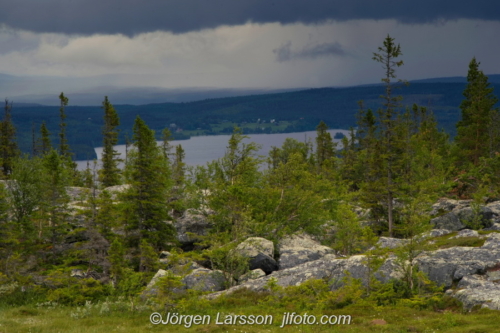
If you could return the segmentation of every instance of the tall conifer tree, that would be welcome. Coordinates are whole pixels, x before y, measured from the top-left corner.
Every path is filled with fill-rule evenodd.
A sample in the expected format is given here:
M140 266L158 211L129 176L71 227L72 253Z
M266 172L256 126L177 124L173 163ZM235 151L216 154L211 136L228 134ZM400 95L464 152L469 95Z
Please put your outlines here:
M100 176L103 187L106 187L116 185L120 183L120 170L118 167L119 160L117 158L118 154L114 148L118 141L118 131L116 128L120 125L118 114L106 96L103 102L104 116L103 139L102 168L100 171Z
M12 170L13 159L19 156L19 152L17 144L15 139L16 131L12 121L11 111L12 109L12 103L9 104L8 100L5 100L4 114L4 118L0 125L0 153L2 170L4 175L7 176L11 174Z

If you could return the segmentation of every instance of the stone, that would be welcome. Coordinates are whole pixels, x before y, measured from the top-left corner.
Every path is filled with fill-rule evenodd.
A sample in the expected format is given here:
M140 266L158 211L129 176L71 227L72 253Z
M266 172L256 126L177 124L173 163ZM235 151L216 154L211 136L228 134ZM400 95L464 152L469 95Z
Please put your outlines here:
M452 231L445 229L432 229L423 236L428 237L439 237L445 235L446 235L452 232Z
M479 237L479 235L477 231L468 229L464 229L464 230L459 231L456 236L451 237L450 239L453 239L465 237Z
M465 228L466 226L461 222L456 213L452 212L450 212L443 215L434 218L430 220L431 226L432 224L435 229L444 229L452 231L457 231Z
M241 283L245 282L249 280L253 280L266 276L266 273L261 269L254 269L256 270L252 270L243 275L239 278L239 282Z
M193 270L190 274L186 275L182 280L185 285L186 289L190 289L205 292L209 291L212 292L220 291L225 289L225 278L223 272L218 270L213 271L209 269L203 268L199 268Z
M188 209L181 218L177 219L173 224L177 232L177 240L182 244L187 245L191 245L198 241L200 236L206 236L211 228L211 225L206 215L194 209Z
M321 245L320 243L316 241L310 236L306 234L302 234L298 235L294 235L286 237L279 242L278 247L280 256L279 259L279 269L291 268L306 262L316 260L328 254L333 254L334 250L326 246Z
M465 276L459 283L457 287L460 288L452 295L464 304L464 309L469 310L476 306L480 306L482 308L487 308L493 310L500 310L500 285L491 281L486 280L480 275Z
M400 247L406 244L408 240L404 239L400 239L388 237L380 237L377 243L377 245L381 248L385 248L394 249L398 247Z
M260 237L252 237L247 239L241 243L236 247L235 252L245 258L249 258L249 269L251 270L258 269L262 269L267 275L274 271L278 270L278 266L277 262L273 259L274 253L274 244L270 241Z

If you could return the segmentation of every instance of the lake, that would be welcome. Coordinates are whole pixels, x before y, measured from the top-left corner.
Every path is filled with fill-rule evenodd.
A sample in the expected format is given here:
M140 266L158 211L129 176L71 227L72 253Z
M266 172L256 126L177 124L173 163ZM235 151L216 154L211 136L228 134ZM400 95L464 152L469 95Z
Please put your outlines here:
M185 152L185 164L191 166L204 165L208 162L218 159L224 156L231 135L217 135L213 136L196 136L186 140L170 141L171 146L182 145ZM254 142L262 146L257 155L267 156L272 146L281 147L286 138L292 138L303 142L310 139L315 143L316 131L309 131L305 132L268 134L252 134L246 135L250 138L244 140L245 143ZM123 159L125 157L126 145L118 145L114 147ZM332 129L327 131L333 136L338 132L348 136L350 131L342 129ZM77 161L78 169L83 170L87 165L87 161ZM96 156L101 156L103 147L95 147ZM335 142L340 142L340 139L334 139ZM175 147L171 152L175 152ZM158 141L159 145L163 142Z

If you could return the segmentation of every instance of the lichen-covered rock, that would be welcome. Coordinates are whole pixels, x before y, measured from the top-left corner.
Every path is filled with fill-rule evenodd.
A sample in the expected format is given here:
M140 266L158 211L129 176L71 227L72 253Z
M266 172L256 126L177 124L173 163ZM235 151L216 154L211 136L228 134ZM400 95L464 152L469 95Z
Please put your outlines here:
M162 276L163 277L168 274L168 271L161 269L157 271L157 272L150 281L142 293L142 297L145 297L155 295L158 293L158 288L156 284Z
M306 262L319 259L327 254L333 254L334 250L326 246L321 245L320 243L316 241L310 236L305 234L295 235L284 238L278 243L280 256L279 261L279 269L284 269L291 268Z
M252 270L247 273L243 275L239 278L239 282L241 283L245 282L249 280L253 280L266 276L266 274L263 270L259 269L254 269L256 270Z
M427 238L430 237L437 237L441 236L446 235L452 232L452 231L445 229L433 229L423 235Z
M211 227L211 225L207 217L207 215L194 209L187 209L183 216L175 221L173 225L177 232L177 239L180 243L185 245L192 244L200 239L196 236L206 236Z
M337 259L333 254L329 254L318 260L308 262L294 267L278 271L264 277L254 280L250 280L238 286L233 287L225 291L211 294L205 297L209 299L213 299L225 293L230 293L242 288L247 288L256 291L264 291L270 279L275 279L277 284L284 287L289 286L296 286L301 284L310 279L328 279L333 289L340 287L347 271L352 278L361 279L364 284L367 284L368 274L368 268L366 264L366 256L362 255L353 256L347 259ZM375 276L380 280L386 282L393 278L402 277L396 268L395 259L391 256L382 266Z
M198 291L207 292L207 291L214 292L224 290L225 284L225 279L222 271L216 270L212 270L204 268L199 268L194 270L183 278L182 277L182 281L187 289L198 290Z
M464 229L464 230L459 231L456 236L451 237L450 239L453 239L465 237L478 237L479 235L477 231L468 229Z
M465 228L467 226L461 222L459 218L455 212L450 212L443 215L434 218L430 220L431 226L432 224L434 228L439 229L444 229L452 231L457 231Z
M267 275L274 271L278 270L278 265L274 259L274 244L270 241L260 237L252 237L247 239L241 243L236 247L235 252L245 258L249 258L249 266L250 270L258 269L262 269Z
M460 289L451 295L462 302L466 310L470 310L475 306L481 306L481 308L488 308L494 310L500 310L500 285L491 281L486 280L483 276L477 275L470 276L466 276L459 282L458 287Z
M394 249L401 246L405 245L408 241L405 239L400 239L388 237L380 237L377 243L377 245L381 248L385 248Z
M103 190L106 191L111 195L111 196L113 200L116 200L118 195L118 194L123 193L130 189L132 185L128 184L121 184L123 185L118 185L107 187Z
M418 257L417 260L420 270L427 274L429 279L440 285L447 287L451 287L454 281L458 281L465 276L484 273L488 269L497 266L500 262L500 234L495 234L488 235L484 245L480 247L454 247L425 253Z

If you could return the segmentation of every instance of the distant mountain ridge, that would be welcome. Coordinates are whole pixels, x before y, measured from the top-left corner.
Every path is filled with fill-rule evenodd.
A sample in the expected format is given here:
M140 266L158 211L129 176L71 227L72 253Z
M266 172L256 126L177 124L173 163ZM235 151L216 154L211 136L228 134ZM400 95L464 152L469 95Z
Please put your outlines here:
M363 100L365 108L379 109L382 102L380 96L385 92L382 84L371 85L341 88L321 88L293 91L207 99L177 103L153 103L142 105L123 104L117 103L110 97L121 120L119 142L124 143L126 137L131 138L133 122L138 114L153 129L158 133L163 129L175 124L177 138L187 138L187 135L229 134L235 124L239 126L247 133L296 132L314 130L321 120L325 121L330 128L344 128L355 127L359 100ZM410 106L415 103L427 107L433 111L440 126L453 136L456 124L460 116L459 106L463 98L462 92L466 86L465 82L431 82L427 83L413 82L407 87L403 85L396 93L402 95L404 104ZM67 130L69 142L78 159L95 158L94 148L102 145L103 112L101 106L74 106L71 102L73 97L69 94L70 104L67 108ZM57 106L33 106L17 107L14 100L13 120L17 130L19 144L23 151L31 152L32 127L38 128L44 120L52 134L54 144L58 143L57 134L59 130L59 112ZM285 125L281 127L256 126L258 119L268 124L272 120ZM500 84L492 83L497 97L500 90Z
M20 107L26 104L58 105L59 101L57 97L62 90L70 98L70 105L89 106L87 105L100 106L105 94L115 104L145 105L170 102L177 103L198 101L208 99L278 93L305 90L311 88L253 89L209 88L198 87L173 89L153 87L138 87L124 86L120 83L130 76L124 75L104 75L92 77L75 78L67 77L35 76L17 76L0 73L0 95L14 102ZM466 77L439 77L425 79L411 80L410 83L466 83ZM488 75L490 83L500 83L500 74ZM346 87L332 87L339 89L382 85L380 83Z

